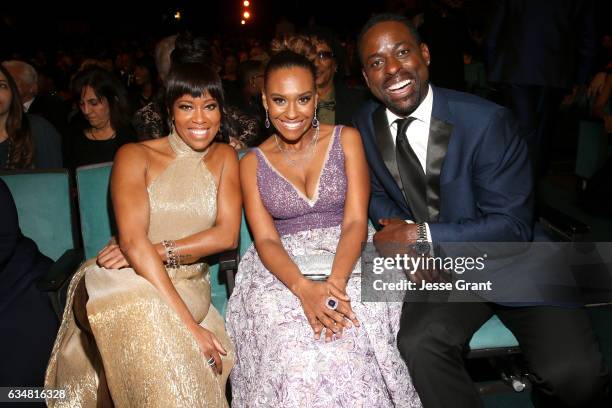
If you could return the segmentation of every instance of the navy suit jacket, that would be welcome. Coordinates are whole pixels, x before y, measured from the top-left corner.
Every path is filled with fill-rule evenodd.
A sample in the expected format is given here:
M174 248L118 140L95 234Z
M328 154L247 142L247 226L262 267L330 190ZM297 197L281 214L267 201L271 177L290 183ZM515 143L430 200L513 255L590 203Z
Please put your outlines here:
M440 198L438 220L429 223L433 242L494 242L531 241L533 226L533 185L527 147L519 133L511 114L507 109L472 95L432 86L433 94L432 118L445 123L451 132L446 153L443 157L439 180ZM411 211L402 192L384 163L377 145L373 116L381 104L371 100L355 115L354 122L361 134L369 164L371 181L370 218L377 227L379 218L393 218L412 219Z
M512 115L507 109L473 95L432 86L433 104L427 156L428 187L433 184L430 169L439 167L439 214L428 222L433 243L478 242L523 242L532 241L534 209L532 173L526 144L520 136ZM379 102L369 101L355 116L354 123L360 131L369 165L371 181L370 218L377 228L379 218L413 219L409 205L402 191L384 163L375 133L376 117L380 118L383 107ZM538 268L535 264L529 268L509 269L505 267L489 269L479 280L491 279L495 293L484 292L479 295L496 303L509 304L531 304L530 299L540 299L534 283ZM447 133L443 138L448 141L445 149L431 150L433 140L440 140L440 129ZM514 300L521 293L520 299Z

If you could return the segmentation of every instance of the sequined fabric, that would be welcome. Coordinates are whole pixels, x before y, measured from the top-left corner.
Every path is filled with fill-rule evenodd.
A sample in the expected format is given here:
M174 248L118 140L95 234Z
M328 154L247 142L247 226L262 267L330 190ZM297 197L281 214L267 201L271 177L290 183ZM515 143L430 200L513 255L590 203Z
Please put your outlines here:
M165 302L153 285L130 268L111 270L98 267L93 259L82 266L71 282L62 323L47 371L45 386L49 388L62 388L67 390L67 400L48 400L49 407L87 407L104 406L106 383L115 407L226 407L225 386L234 358L233 348L225 330L222 318L210 302L210 288L207 265L200 263L167 270L170 278L195 319L204 327L213 332L229 353L223 360L223 374L219 377L208 366L193 337L176 314ZM178 239L209 228L213 225L216 217L216 200L217 190L214 178L203 163L204 152L194 152L175 134L171 134L168 139L177 157L148 188L150 207L149 239L153 242L159 242L163 239ZM89 299L86 304L86 314L91 330L90 335L76 324L73 304L77 287L83 279Z
M257 180L260 196L269 213L274 219L275 225L280 235L284 235L310 229L340 225L343 217L344 198L346 193L347 183L344 167L344 157L339 135L341 127L335 127L333 138L329 143L320 177L313 198L308 198L277 170L273 166L267 159L262 151L258 148L254 150L258 159ZM279 201L278 197L283 197Z
M236 285L228 304L227 315L228 332L236 347L237 358L231 377L233 396L232 407L314 407L420 407L420 401L396 345L402 303L383 303L361 302L359 261L347 285L347 291L362 327L347 330L341 339L330 343L314 340L312 330L305 316L300 302L281 281L266 269L252 244L241 260L236 278ZM341 225L346 189L346 176L344 170L344 157L337 128L330 148L317 195L311 201L299 194L281 175L262 167L267 164L260 155L257 181L264 204L280 229L283 247L293 259L328 253L335 253L341 233ZM375 231L369 230L369 240Z

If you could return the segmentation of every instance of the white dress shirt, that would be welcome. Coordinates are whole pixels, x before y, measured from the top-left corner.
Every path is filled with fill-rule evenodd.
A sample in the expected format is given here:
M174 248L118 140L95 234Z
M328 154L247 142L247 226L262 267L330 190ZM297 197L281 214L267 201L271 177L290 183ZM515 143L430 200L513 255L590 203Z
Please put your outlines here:
M27 113L34 100L34 98L33 98L28 101L23 103L24 111L25 112Z
M433 92L430 85L428 91L424 100L410 116L416 119L408 126L405 133L410 145L417 157L426 175L427 146L428 142L431 117L433 105ZM387 108L386 113L390 130L394 144L397 131L397 124L395 120L404 118L396 115Z
M410 145L418 159L423 169L424 174L426 174L427 152L432 109L433 107L433 91L429 84L426 97L410 116L415 118L406 130L405 135ZM395 145L395 138L397 131L396 119L402 119L402 117L396 115L387 108L386 113L389 125L389 127ZM426 222L427 240L431 242L431 236L429 226ZM413 223L413 220L405 220L409 223Z

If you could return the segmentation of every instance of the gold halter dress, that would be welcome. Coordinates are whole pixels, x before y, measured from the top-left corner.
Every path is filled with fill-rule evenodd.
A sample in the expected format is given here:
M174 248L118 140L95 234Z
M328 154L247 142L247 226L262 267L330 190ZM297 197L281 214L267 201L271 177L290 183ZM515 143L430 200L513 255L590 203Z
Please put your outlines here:
M208 265L200 263L166 269L170 278L195 319L205 328L213 332L228 352L228 356L222 357L223 373L219 376L209 367L195 340L176 313L164 300L153 285L130 268L112 270L98 267L93 259L84 264L75 275L70 284L62 322L46 373L45 387L49 389L66 389L67 398L62 400L47 400L49 407L98 407L103 406L128 407L226 407L225 385L234 360L234 351L225 329L223 319L211 303ZM165 240L177 240L207 229L214 225L217 208L217 189L214 178L203 162L205 152L194 151L174 132L168 140L177 157L148 188L150 215L148 237L153 244ZM73 305L77 288L83 278L87 291L86 314L92 333L81 329L76 320Z

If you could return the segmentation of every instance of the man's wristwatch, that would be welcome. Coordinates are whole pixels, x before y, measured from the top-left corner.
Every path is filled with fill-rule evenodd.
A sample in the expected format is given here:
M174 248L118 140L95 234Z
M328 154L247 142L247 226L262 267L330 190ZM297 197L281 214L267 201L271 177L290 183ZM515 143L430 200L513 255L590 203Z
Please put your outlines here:
M429 254L430 250L431 250L431 246L427 239L427 229L425 223L416 223L417 229L417 239L415 245L415 251L420 255L424 255Z

